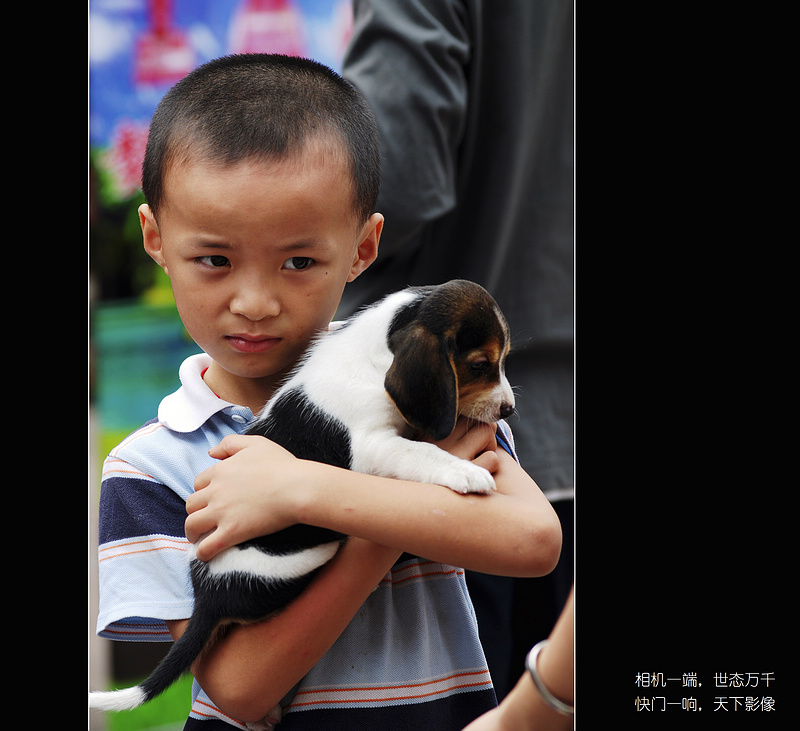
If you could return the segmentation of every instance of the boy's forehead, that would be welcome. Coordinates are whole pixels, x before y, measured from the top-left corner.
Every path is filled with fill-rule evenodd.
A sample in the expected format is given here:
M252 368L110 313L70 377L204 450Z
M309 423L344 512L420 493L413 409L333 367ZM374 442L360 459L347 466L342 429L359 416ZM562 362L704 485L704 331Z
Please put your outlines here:
M227 161L207 152L199 145L188 145L183 155L175 156L164 172L163 186L164 194L164 207L169 207L170 199L183 192L185 179L197 174L212 185L216 183L224 194L227 181L247 171L257 177L261 174L286 178L324 173L326 177L339 178L339 184L348 190L354 217L356 217L354 184L350 160L343 142L333 135L317 135L306 140L300 149L281 157L260 156L256 155L233 161Z
M316 231L317 236L329 237L323 231L337 231L349 238L360 230L362 224L355 206L354 186L347 158L335 144L307 144L300 153L277 160L250 158L228 164L198 155L173 164L164 180L164 194L159 225L172 229L177 224L185 231L205 231L218 237L247 238L269 235L272 240L289 238Z

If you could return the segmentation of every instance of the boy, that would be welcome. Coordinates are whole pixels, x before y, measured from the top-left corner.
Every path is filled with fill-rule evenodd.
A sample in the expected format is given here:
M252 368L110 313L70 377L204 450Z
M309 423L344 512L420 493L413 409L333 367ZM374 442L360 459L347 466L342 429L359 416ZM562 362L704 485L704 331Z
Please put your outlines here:
M194 71L165 95L153 118L143 170L144 205L139 210L145 249L169 276L182 321L204 353L186 360L180 370L182 388L162 401L157 418L124 440L106 459L101 496L99 633L112 638L177 639L184 631L193 600L185 554L188 542L197 543L197 557L206 561L230 545L301 522L334 528L352 536L297 600L267 621L231 629L194 664L193 706L185 728L215 731L262 720L280 700L285 709L281 729L405 728L458 729L496 703L460 566L509 575L542 575L553 569L560 550L560 526L546 499L508 453L497 449L493 427L462 422L440 447L491 469L499 491L488 497L462 496L442 487L367 476L297 459L267 439L240 435L317 333L328 327L346 283L360 275L376 258L383 218L372 211L379 183L377 137L371 112L355 90L326 68L307 60L252 54L218 59Z

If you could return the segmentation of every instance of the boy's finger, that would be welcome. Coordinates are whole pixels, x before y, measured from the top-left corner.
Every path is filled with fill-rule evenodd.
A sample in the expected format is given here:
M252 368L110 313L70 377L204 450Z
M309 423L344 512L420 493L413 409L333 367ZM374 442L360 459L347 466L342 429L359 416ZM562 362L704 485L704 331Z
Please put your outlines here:
M474 451L473 454L476 455L488 450L494 451L497 448L495 436L495 426L491 424L475 422L468 422L466 425L465 443L470 445Z
M215 528L198 542L196 548L196 557L203 562L209 561L225 549L235 545L236 541L226 540L221 530Z
M477 465L482 467L494 475L499 470L500 462L496 452L489 450L490 451L485 451L472 461Z
M251 439L260 439L261 437L242 435L228 435L216 446L211 448L208 453L213 458L222 460L234 455L249 445Z
M189 515L185 521L184 526L184 530L186 537L190 543L196 543L203 537L216 529L216 525L213 519L209 519L204 512L196 512Z
M201 472L196 476L193 484L194 490L194 495L210 484L212 471L214 470L214 464L212 466ZM191 494L187 499L187 507L189 501L194 499Z
M234 442L238 435L228 435L219 444L211 448L208 453L212 457L216 459L224 459L235 454L238 450Z
M206 494L200 491L209 484L209 480L200 481L204 474L203 472L195 479L195 492L188 496L186 502L186 511L190 514L206 507L208 500Z

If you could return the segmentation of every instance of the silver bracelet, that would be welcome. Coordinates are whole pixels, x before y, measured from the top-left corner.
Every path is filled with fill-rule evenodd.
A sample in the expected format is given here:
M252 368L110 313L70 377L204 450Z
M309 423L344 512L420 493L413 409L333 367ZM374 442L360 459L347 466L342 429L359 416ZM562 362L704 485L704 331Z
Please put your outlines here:
M565 715L574 716L574 707L567 704L558 699L547 689L538 673L537 666L537 661L539 653L549 642L549 640L542 640L531 649L526 658L526 666L537 689L546 704L558 712Z

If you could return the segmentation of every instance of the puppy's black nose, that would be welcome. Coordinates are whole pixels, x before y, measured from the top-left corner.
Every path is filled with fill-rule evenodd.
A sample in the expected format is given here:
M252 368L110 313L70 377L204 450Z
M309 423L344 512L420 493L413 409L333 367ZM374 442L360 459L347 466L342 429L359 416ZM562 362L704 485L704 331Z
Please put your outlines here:
M513 414L515 410L513 406L503 403L500 408L500 415L503 419L507 418Z

